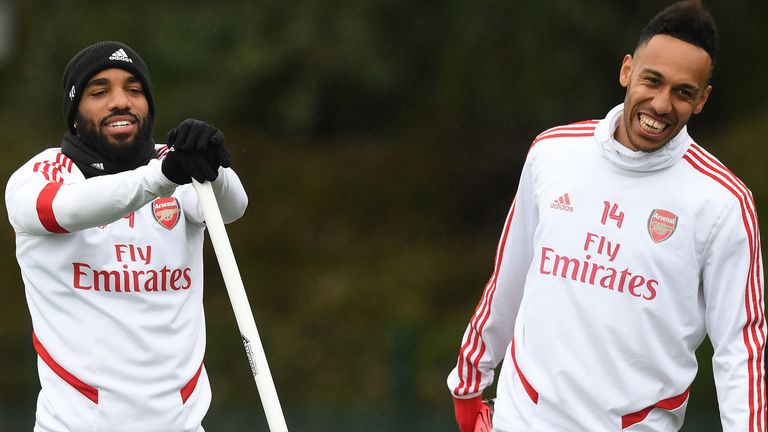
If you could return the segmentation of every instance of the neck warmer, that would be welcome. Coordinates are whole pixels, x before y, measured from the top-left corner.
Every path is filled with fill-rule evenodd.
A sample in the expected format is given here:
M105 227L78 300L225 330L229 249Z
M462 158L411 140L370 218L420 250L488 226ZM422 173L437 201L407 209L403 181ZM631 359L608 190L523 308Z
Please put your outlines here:
M595 130L595 136L602 148L604 157L619 167L633 171L648 172L663 169L673 165L681 159L688 149L693 141L687 132L687 126L682 128L670 141L660 148L652 152L633 151L620 143L614 138L616 130L620 125L620 121L623 114L623 103L612 109L598 125Z
M76 136L69 132L64 135L61 145L61 149L62 153L73 161L84 175L87 178L103 175L113 174L134 169L147 164L149 161L157 156L153 142L150 140L148 144L141 149L132 160L119 162L110 160L101 155L86 145Z

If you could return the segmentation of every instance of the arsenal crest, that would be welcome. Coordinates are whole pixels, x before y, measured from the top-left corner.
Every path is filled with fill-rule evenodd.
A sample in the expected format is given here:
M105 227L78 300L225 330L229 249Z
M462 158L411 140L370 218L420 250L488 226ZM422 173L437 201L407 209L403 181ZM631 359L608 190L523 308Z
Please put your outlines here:
M180 217L180 207L175 197L166 197L164 198L158 198L152 202L152 211L155 218L162 226L169 230L175 227Z
M659 243L669 238L675 231L678 219L677 215L668 211L660 209L654 209L651 213L648 220L648 231L651 238L655 243Z

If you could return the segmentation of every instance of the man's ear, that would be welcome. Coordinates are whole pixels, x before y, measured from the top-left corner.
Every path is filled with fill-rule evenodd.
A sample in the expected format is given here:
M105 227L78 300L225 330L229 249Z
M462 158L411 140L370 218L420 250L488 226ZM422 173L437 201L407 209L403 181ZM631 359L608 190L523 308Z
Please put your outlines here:
M624 58L621 65L620 72L619 81L622 87L626 88L629 84L632 71L632 67L633 59L632 55L626 54Z
M712 86L708 85L702 93L702 94L696 104L693 113L695 114L699 114L702 110L708 99L709 95L710 95L712 90Z

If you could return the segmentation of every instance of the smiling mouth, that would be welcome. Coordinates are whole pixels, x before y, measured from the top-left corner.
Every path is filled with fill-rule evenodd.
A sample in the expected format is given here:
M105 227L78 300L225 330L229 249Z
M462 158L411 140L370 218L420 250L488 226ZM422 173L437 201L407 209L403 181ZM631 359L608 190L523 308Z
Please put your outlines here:
M639 123L642 129L647 132L653 134L660 134L666 130L669 125L665 123L656 120L644 114L639 114Z
M108 123L108 126L111 127L122 127L129 126L133 123L129 121L116 121L114 122Z
M127 113L117 113L102 121L102 126L107 133L114 134L123 134L130 133L138 123L138 119L133 114Z

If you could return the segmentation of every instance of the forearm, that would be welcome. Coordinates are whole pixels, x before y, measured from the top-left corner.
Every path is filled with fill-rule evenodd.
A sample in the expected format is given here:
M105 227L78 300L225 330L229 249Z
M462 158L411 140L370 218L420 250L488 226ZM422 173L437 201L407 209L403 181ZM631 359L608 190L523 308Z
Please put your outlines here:
M37 177L10 179L6 194L6 202L11 223L17 231L38 234L72 232L110 223L139 208L157 197L170 195L177 186L162 175L159 161L152 161L149 165L117 174L94 177L86 180L71 182L42 181Z

